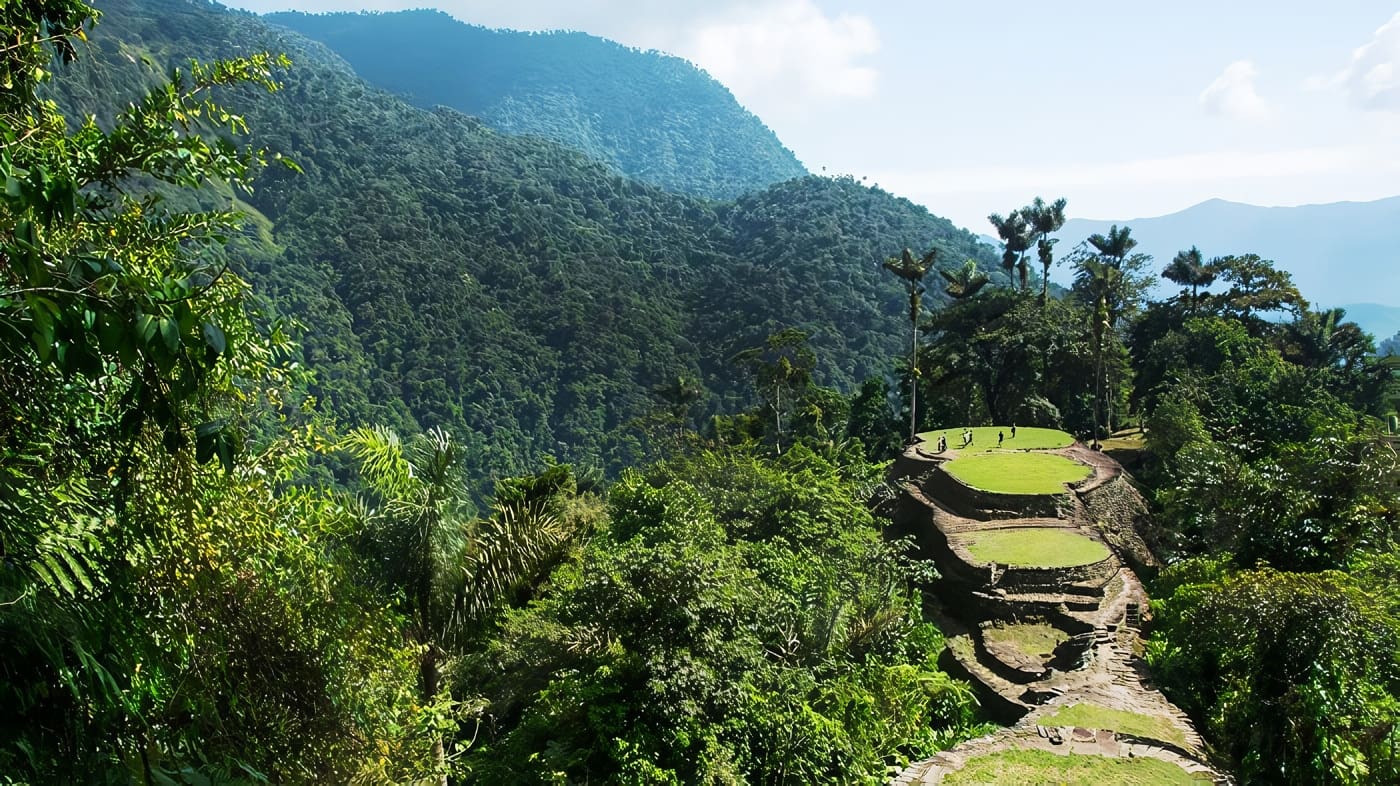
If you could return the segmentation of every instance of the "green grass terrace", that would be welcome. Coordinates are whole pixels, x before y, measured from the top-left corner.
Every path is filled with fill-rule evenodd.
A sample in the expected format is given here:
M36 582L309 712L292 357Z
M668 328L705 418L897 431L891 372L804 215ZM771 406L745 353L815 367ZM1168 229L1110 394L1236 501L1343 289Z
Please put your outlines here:
M1030 452L1026 453L994 451L957 458L945 464L943 469L962 483L980 490L996 493L1026 495L1059 494L1066 493L1065 484L1081 481L1093 474L1092 468L1075 460L1056 454Z
M998 450L998 433L1004 434L1005 438L1001 446L1001 450L1052 450L1070 446L1074 441L1072 436L1060 430L1034 427L1018 427L1015 438L1011 436L1010 425L972 427L973 441L967 448L960 448L965 427L954 427L925 432L918 435L924 442L922 449L928 453L934 453L939 436L946 436L949 450L962 456Z
M1013 784L1020 786L1099 786L1105 784L1120 784L1130 786L1169 786L1175 784L1192 784L1198 786L1202 781L1174 764L1153 758L1113 758L1091 755L1063 755L1041 750L1008 750L973 758L961 769L945 776L942 783L951 786L963 784Z
M1061 568L1092 564L1106 559L1109 555L1107 547L1092 538L1074 532L1056 528L1014 527L1010 528L968 532L956 536L956 542L960 543L974 559L981 563L995 563L1014 567Z
M1185 733L1167 718L1125 711L1088 703L1077 703L1060 709L1041 719L1040 724L1048 726L1070 726L1097 729L1108 729L1147 738L1166 741L1182 746L1187 744Z

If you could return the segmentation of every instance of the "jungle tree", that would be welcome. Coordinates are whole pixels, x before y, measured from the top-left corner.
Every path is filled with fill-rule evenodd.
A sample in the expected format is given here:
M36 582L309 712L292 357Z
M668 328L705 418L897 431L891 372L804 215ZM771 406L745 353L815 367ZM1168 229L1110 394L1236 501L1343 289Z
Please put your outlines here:
M811 387L812 373L816 363L816 356L808 344L808 334L796 328L787 328L768 337L761 345L740 351L730 361L752 374L755 386L766 411L771 412L774 418L775 442L778 453L783 451L783 436L790 424L790 417L785 427L785 417L792 413Z
M1106 361L1106 354L1115 341L1115 331L1121 318L1137 307L1150 281L1141 272L1150 261L1149 255L1132 253L1137 245L1129 227L1113 225L1107 235L1094 234L1076 251L1073 262L1076 272L1074 287L1076 294L1092 312L1090 331L1093 337L1095 361L1095 440L1102 429L1112 430L1112 404L1107 394L1109 365Z
M918 373L917 366L918 332L918 319L920 312L922 294L926 291L922 284L922 279L933 266L937 253L936 248L930 250L921 258L916 258L910 249L905 248L900 256L887 259L883 264L884 268L892 272L906 282L909 298L909 309L911 324L910 389L910 440L914 438L917 430L916 403Z
M1047 204L1040 197L1036 197L1031 204L1019 211L1025 218L1031 235L1036 241L1037 255L1042 268L1042 286L1041 301L1044 305L1048 300L1048 275L1053 262L1053 247L1059 240L1050 238L1050 234L1059 231L1066 221L1065 211L1066 199L1061 198Z
M954 270L939 269L939 273L946 283L942 290L955 300L964 300L977 294L991 280L987 274L979 270L975 260L970 259L965 262L963 266Z
M372 498L361 514L363 547L379 583L398 601L405 615L405 636L419 646L419 691L422 702L430 703L440 694L445 663L482 624L509 591L536 572L568 537L553 511L524 495L498 504L490 517L476 518L462 472L463 449L446 432L434 428L404 444L393 431L382 428L359 428L346 437L344 448L354 457ZM433 755L441 766L447 755L442 737L433 742Z
M1189 289L1188 313L1195 315L1200 301L1199 288L1208 287L1215 281L1218 271L1214 264L1205 262L1199 249L1193 246L1189 249L1178 252L1171 262L1161 273L1161 277L1171 281ZM1187 293L1183 290L1183 298L1187 297Z
M1033 236L1031 227L1022 210L1013 210L1005 217L995 213L989 215L988 220L996 230L1004 246L1002 264L1009 276L1014 272L1018 274L1021 289L1026 290L1029 286L1028 267L1025 258Z

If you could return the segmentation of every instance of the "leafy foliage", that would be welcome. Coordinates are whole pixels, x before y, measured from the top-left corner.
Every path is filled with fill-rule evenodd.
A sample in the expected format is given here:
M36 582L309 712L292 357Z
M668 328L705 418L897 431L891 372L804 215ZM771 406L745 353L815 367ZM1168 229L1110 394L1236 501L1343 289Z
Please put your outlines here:
M609 526L589 543L576 566L560 571L536 603L510 615L502 637L461 678L491 696L495 734L470 757L483 779L645 780L651 782L882 782L885 762L934 748L970 731L973 703L967 687L950 679L932 664L941 640L934 629L921 622L907 583L912 576L897 547L882 543L850 477L800 444L771 460L740 451L706 452L624 477L609 494Z
M1400 712L1397 653L1400 649L1400 626L1357 581L1341 573L1289 573L1263 569L1222 576L1189 563L1164 574L1162 584L1181 582L1158 608L1162 634L1148 651L1153 670L1170 686L1173 698L1207 725L1205 731L1222 744L1239 767L1239 777L1250 782L1381 783L1400 778L1400 762L1395 753Z
M245 82L268 90L281 59L267 55L186 67L101 126L91 118L70 129L52 102L42 100L42 46L7 48L12 84L0 122L0 170L7 183L0 207L0 354L0 696L0 772L32 782L202 782L411 779L424 770L420 742L438 707L415 705L403 686L412 666L386 610L348 578L339 544L348 517L325 495L286 488L316 445L314 429L292 429L287 397L296 375L279 329L247 309L247 285L223 265L221 247L238 218L226 209L184 210L167 203L150 189L242 188L267 155L227 137L244 130L243 120L207 100L211 89ZM66 58L93 11L75 2L6 5L6 21L22 40L48 41Z
M405 434L437 427L457 435L469 457L478 503L489 495L492 475L526 474L543 455L615 474L649 454L648 436L636 428L657 406L651 389L685 376L703 388L688 417L741 409L754 400L748 381L727 361L737 352L789 327L805 330L818 357L814 381L845 392L871 377L889 377L905 300L897 283L880 274L890 244L945 248L944 258L988 260L988 248L914 204L848 179L793 179L726 205L678 196L620 177L613 170L538 138L507 136L450 110L423 111L368 86L322 47L251 17L171 0L112 0L108 22L94 32L94 63L63 84L63 105L74 117L118 104L152 78L142 63L218 54L233 40L250 49L286 51L297 63L276 95L230 94L260 143L298 161L306 175L270 170L255 193L239 200L259 224L231 253L232 270L244 273L271 310L316 328L300 334L304 362L318 374L306 390L344 422L383 424Z

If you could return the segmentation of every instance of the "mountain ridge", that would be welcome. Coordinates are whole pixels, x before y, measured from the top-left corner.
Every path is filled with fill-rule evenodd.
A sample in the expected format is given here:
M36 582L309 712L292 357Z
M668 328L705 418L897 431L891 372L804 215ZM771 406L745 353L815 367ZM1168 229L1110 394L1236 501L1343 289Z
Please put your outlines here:
M605 165L546 139L504 133L452 109L421 110L365 82L325 46L255 17L185 0L109 0L105 22L94 31L93 55L64 79L63 105L73 114L109 114L172 64L258 50L287 51L295 63L277 94L233 89L225 102L247 119L253 142L297 160L305 174L272 168L243 200L269 221L238 242L236 266L273 311L302 321L301 353L318 378L309 392L345 423L383 423L404 431L441 426L459 435L480 473L519 474L547 457L616 471L643 458L648 442L635 425L658 407L653 389L681 377L700 381L703 394L691 417L750 404L753 385L729 358L782 328L795 327L811 333L818 382L850 392L868 376L889 376L907 341L907 294L880 263L903 247L942 247L949 267L973 256L988 265L994 261L972 236L910 202L842 178L793 179L729 202L705 201L629 179ZM934 307L944 296L935 288L926 302Z
M1326 307L1368 303L1400 308L1400 200L1400 196L1371 201L1322 203L1298 206L1265 207L1219 199L1207 200L1175 213L1146 218L1107 220L1072 218L1060 233L1063 248L1072 247L1092 234L1106 232L1111 225L1130 226L1139 242L1138 250L1153 255L1156 271L1165 266L1177 252L1196 245L1207 258L1232 254L1255 253L1275 261L1278 267L1291 273L1304 296L1313 304ZM1070 274L1061 266L1057 278L1063 280Z
M416 10L384 13L273 13L262 18L325 44L347 61L361 77L426 109L440 104L477 117L503 131L544 136L615 166L620 172L680 193L726 200L808 172L763 122L736 100L727 88L687 60L653 50L642 50L578 31L526 32L490 29L464 22L440 11Z

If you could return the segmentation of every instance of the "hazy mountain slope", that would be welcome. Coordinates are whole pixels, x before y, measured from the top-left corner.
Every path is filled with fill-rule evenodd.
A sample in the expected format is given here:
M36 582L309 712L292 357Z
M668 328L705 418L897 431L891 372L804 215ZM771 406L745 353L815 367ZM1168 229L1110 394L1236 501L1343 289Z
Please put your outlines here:
M761 121L738 104L728 90L686 61L659 53L636 50L576 31L539 34L493 30L465 24L442 13L427 10L380 14L271 14L266 18L327 44L348 61L363 78L423 106L444 105L479 117L500 130L544 136L612 164L624 173L674 191L713 198L730 198L807 172Z
M326 48L251 16L178 0L110 0L87 64L64 80L63 100L75 111L105 112L125 102L169 63L263 49L287 51L297 63L276 95L241 89L224 97L252 126L256 140L301 162L305 175L271 169L246 201L266 219L257 253L241 253L241 268L278 311L301 320L307 361L321 378L315 393L346 421L448 427L466 439L477 466L501 473L521 470L544 455L614 469L634 461L643 444L628 424L657 405L650 389L681 373L702 379L710 394L700 409L744 396L748 386L727 360L777 327L798 326L813 332L821 360L819 378L846 386L885 368L904 350L903 289L878 263L904 246L944 245L950 265L979 252L972 237L904 200L848 182L808 177L729 205L677 195L622 177L603 165L540 138L508 136L452 110L425 111L367 85Z
M1400 307L1381 305L1374 303L1350 303L1339 306L1345 309L1347 318L1356 322L1373 335L1377 343L1400 333Z
M1400 197L1370 202L1349 202L1282 208L1265 208L1213 199L1172 215L1114 221L1070 220L1063 229L1061 248L1071 247L1091 234L1107 231L1111 224L1128 224L1140 242L1139 249L1156 257L1157 267L1163 267L1178 251L1196 244L1207 257L1253 252L1274 260L1281 268L1291 272L1305 297L1314 304L1331 307L1352 303L1374 303L1400 307L1400 207Z

